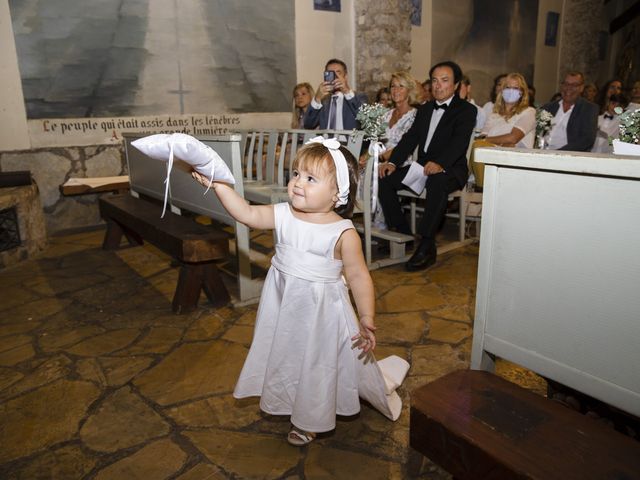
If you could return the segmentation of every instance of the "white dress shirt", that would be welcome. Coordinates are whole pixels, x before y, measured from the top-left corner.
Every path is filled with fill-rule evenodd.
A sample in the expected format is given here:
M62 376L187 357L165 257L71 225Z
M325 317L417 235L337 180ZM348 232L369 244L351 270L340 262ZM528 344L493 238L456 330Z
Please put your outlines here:
M444 115L445 109L434 109L431 118L428 133L423 152L427 152L429 146L436 129L443 115ZM453 96L443 102L436 101L436 105L441 105L446 104L448 109L452 100Z
M609 143L609 138L619 138L619 115L613 115L613 118L609 118L609 114L603 114L598 117L598 129L595 141L591 151L599 153L613 153L613 147Z
M568 122L575 105L573 105L565 112L562 104L562 100L560 100L558 110L552 122L552 127L549 136L549 140L548 149L557 150L564 146L568 143L567 135L566 131Z

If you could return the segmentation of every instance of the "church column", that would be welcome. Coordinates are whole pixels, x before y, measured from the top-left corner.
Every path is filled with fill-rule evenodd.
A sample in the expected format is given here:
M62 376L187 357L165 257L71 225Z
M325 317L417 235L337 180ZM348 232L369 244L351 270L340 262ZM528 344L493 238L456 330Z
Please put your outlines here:
M387 85L391 74L400 70L409 70L411 66L411 39L410 2L406 0L355 0L355 51L357 80L358 90L368 94L370 101L374 101L376 91L380 88Z
M560 82L566 71L571 70L577 70L582 72L588 82L599 81L601 85L606 79L601 77L600 73L605 67L604 59L599 56L600 51L599 44L601 37L600 32L604 32L605 38L607 38L608 23L602 0L565 0L563 25L562 40L560 49L559 74Z

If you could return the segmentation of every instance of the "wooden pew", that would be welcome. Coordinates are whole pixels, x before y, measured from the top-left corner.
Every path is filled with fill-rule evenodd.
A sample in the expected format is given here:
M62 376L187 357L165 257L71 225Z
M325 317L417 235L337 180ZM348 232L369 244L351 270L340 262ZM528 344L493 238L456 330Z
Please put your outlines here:
M599 479L640 479L640 442L617 432L604 424L520 387L489 372L473 370L459 370L413 391L411 395L410 445L461 480L502 479L576 480Z
M100 214L108 224L103 244L103 249L112 250L119 248L124 234L131 243L141 245L144 239L180 262L180 273L172 303L173 311L177 313L186 313L196 308L202 289L213 306L222 306L229 302L229 296L214 262L228 257L228 239L226 234L197 223L193 220L170 212L165 213L164 218L160 218L163 206L125 194L102 197L99 201Z
M410 445L461 479L504 478L563 479L640 479L640 442L616 431L599 421L499 378L492 373L498 356L602 402L631 419L640 418L640 360L637 286L640 282L640 257L637 253L640 227L631 220L640 208L640 163L639 159L567 152L493 148L477 150L477 160L486 164L475 318L470 371L454 372L412 392L410 428Z
M259 204L267 204L288 201L286 189L290 171L298 149L307 141L315 136L334 137L338 136L345 145L357 159L363 142L363 132L355 131L315 130L247 130L238 132L242 137L240 146L242 158L244 191L245 197L249 202Z
M238 265L238 298L235 305L243 305L258 302L264 280L252 277L248 227L236 221L228 214L212 190L205 195L206 188L195 182L191 176L191 168L183 162L177 160L171 173L169 205L173 213L180 214L182 210L206 216L225 224L234 227L235 235L234 247ZM161 201L164 197L164 182L166 175L166 164L148 157L130 145L132 141L145 135L132 133L123 135L125 139L125 149L129 170L131 192L133 196L145 195ZM199 140L213 148L228 165L236 181L234 188L239 195L244 196L244 187L240 154L241 135L237 134L215 137L199 137Z

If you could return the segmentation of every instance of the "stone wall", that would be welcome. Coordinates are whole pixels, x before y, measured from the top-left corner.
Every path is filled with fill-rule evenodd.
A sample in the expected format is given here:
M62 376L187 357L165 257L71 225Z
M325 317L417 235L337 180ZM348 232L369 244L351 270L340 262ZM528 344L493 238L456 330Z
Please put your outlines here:
M72 177L93 177L126 175L126 162L122 145L103 145L94 146L40 149L24 151L0 152L0 172L30 170L38 186L47 230L49 234L64 230L95 226L101 223L97 203L98 195L61 196L59 186Z
M372 102L378 89L388 85L391 74L400 70L409 70L411 65L411 39L410 2L406 0L355 0L355 24L357 75L358 90L366 92Z
M599 31L608 31L608 24L602 0L565 0L562 41L560 51L559 72L561 81L565 73L570 70L577 70L583 72L587 81L603 83L606 79L601 78L601 73L605 68L605 62L599 59Z

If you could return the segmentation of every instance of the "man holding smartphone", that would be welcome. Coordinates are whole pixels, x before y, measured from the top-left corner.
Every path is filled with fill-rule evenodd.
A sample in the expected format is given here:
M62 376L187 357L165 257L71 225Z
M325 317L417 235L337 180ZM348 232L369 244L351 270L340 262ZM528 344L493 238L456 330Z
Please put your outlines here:
M326 63L323 80L316 91L315 96L305 114L304 121L304 127L308 129L315 129L350 130L357 128L356 115L361 105L368 102L365 94L356 94L349 86L347 75L347 65L339 59L331 59Z

